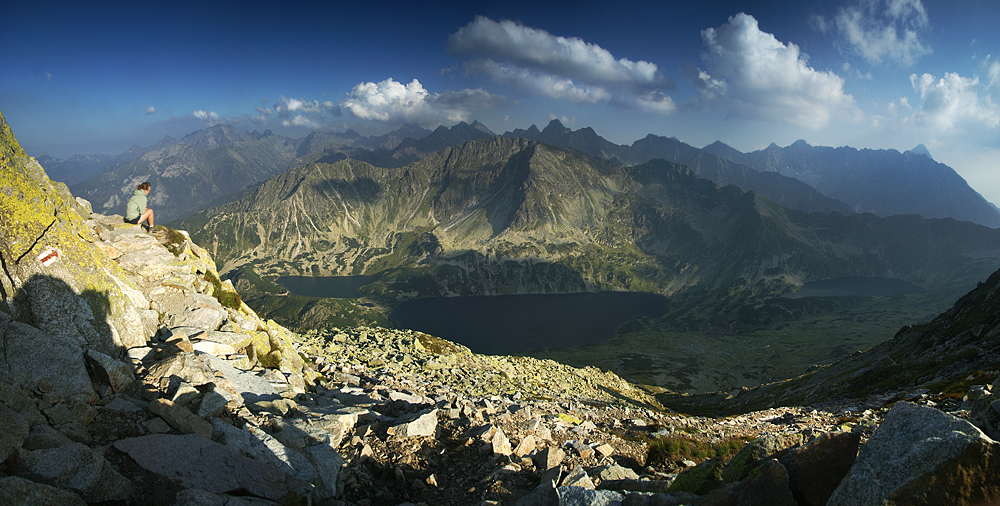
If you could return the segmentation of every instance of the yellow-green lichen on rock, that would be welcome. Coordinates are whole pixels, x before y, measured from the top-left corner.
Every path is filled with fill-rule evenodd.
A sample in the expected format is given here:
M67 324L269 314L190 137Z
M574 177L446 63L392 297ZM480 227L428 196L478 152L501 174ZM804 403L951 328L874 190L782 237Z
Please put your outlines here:
M121 356L124 348L143 344L156 327L156 314L147 310L149 303L120 267L95 245L93 233L84 223L80 207L60 185L51 181L36 160L27 156L18 143L5 119L0 113L0 208L0 290L3 328L8 331L15 321L22 324L19 345L29 352L38 350L37 367L24 369L16 375L10 367L0 368L12 375L9 379L30 387L42 379L65 375L56 372L46 373L43 357L58 350L71 354L86 348L112 356ZM54 378L67 397L91 401L93 393L88 381L71 381ZM6 335L4 345L12 345L14 338ZM66 372L65 377L71 377L76 373ZM40 332L29 331L28 326Z

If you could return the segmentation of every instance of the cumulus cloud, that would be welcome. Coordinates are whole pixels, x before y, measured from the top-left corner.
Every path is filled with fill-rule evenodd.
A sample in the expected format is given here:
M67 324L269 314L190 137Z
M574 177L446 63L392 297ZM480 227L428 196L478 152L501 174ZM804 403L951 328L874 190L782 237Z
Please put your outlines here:
M319 129L322 125L311 119L302 115L298 115L293 118L289 120L283 120L282 125L286 127L296 126L297 127L304 127L314 129Z
M608 102L620 106L667 112L673 109L663 106L669 102L663 99L665 92L675 89L674 83L665 77L655 63L614 57L610 51L576 37L563 37L507 20L497 22L480 15L471 23L460 29L449 37L447 48L454 53L474 56L465 66L469 74L483 73L493 80L509 84L522 93L547 96L556 99L591 104Z
M981 83L978 77L967 78L955 73L946 73L940 79L926 73L921 75L911 74L910 80L921 101L920 109L913 113L913 117L917 122L942 131L950 130L962 124L995 128L1000 124L1000 109L990 93L991 83Z
M156 113L156 110L154 106L150 106L146 109L145 113L146 115L150 115Z
M321 103L317 100L311 101L281 96L276 102L274 109L279 116L285 118L291 117L293 113L300 115L321 115L325 113L330 113L336 116L340 116L340 111L338 107L330 101L326 101ZM257 108L264 114L269 114L262 111L269 109Z
M729 22L717 28L708 28L701 32L705 49L702 58L708 67L707 71L691 68L687 71L689 81L700 92L699 101L706 103L713 103L727 110L730 117L782 122L809 128L820 128L827 125L833 113L854 109L854 98L843 91L844 80L832 71L818 71L807 65L808 57L793 43L784 44L771 34L761 31L755 18L743 12L729 18Z
M274 114L274 112L272 109L264 107L257 107L256 109L261 115L265 115L265 116Z
M611 95L604 87L577 85L572 79L552 74L544 73L513 65L496 62L490 59L471 61L465 67L471 73L486 73L493 81L509 83L523 93L547 96L551 98L569 101L575 103L591 103L605 102L611 99Z
M656 64L644 61L634 61L624 58L616 58L604 48L575 37L567 38L550 34L545 31L506 20L498 22L479 15L475 20L449 37L447 49L460 54L473 54L504 61L516 66L590 83L611 85L618 83L658 88L666 83Z
M196 110L190 114L195 118L211 126L218 124L223 122L223 118L219 114L214 111Z
M928 27L929 19L921 0L862 0L860 4L840 8L834 22L837 28L856 52L871 63L881 63L885 60L891 60L906 65L911 65L919 58L932 52L932 48L921 40L919 32Z
M367 82L358 84L348 93L348 97L340 103L340 107L357 117L366 120L389 121L406 120L426 125L448 121L456 122L469 120L473 111L492 108L498 104L507 101L504 97L492 94L482 89L469 89L439 93L430 92L416 79L405 85L390 78L380 82Z

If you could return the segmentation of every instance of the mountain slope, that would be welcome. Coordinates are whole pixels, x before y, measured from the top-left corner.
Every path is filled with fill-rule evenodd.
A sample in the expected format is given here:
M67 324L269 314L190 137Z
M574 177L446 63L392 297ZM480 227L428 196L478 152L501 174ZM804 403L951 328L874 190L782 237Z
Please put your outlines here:
M534 125L526 130L519 129L503 134L508 137L522 137L581 151L595 157L619 161L628 165L642 164L657 158L688 166L697 174L720 185L734 184L745 190L753 191L786 207L807 212L839 212L846 215L854 213L850 206L821 194L811 187L793 178L775 174L767 174L730 161L672 138L650 135L627 146L614 144L600 136L590 127L574 131L564 126L557 120L553 120L540 132Z
M1000 254L1000 231L949 220L927 220L913 216L884 220L870 215L810 214L792 211L733 186L720 188L683 167L662 160L627 168L568 150L518 138L489 137L440 151L418 162L391 170L351 160L297 167L261 185L236 202L203 212L181 222L201 243L214 245L213 255L229 269L250 265L260 274L381 274L371 294L394 298L449 294L539 293L593 290L639 290L670 294L693 287L710 291L764 284L777 293L808 280L847 276L895 277L921 286L975 282L996 268Z
M734 399L716 400L727 412L736 412L747 407L791 403L804 405L837 402L882 402L934 384L940 389L949 382L961 382L972 372L1000 368L1000 271L997 271L956 302L953 307L926 323L904 327L892 338L866 351L859 351L844 359L797 378L744 391Z
M870 212L880 216L900 214L917 214L930 218L948 217L981 224L994 228L1000 227L1000 214L976 192L951 168L933 160L922 146L903 153L893 150L877 150L812 146L801 140L783 148L773 144L762 150L744 154L717 142L704 149L763 172L774 172L798 179L812 186L823 194L847 203L857 212Z
M155 210L157 222L164 222L184 216L203 208L217 198L237 192L249 186L266 180L286 169L294 158L296 148L292 140L272 134L260 136L256 139L229 126L218 125L171 145L148 152L135 159L117 166L113 165L87 180L72 186L72 191L92 202L95 211L110 214L124 214L125 205L140 182L151 181L152 187L148 205Z

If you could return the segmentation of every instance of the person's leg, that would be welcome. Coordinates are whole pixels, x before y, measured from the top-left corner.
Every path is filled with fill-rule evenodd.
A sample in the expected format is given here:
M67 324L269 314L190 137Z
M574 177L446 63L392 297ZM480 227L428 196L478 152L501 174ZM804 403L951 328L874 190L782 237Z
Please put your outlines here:
M145 221L151 230L154 226L154 214L153 209L147 208L146 212L142 214L139 218L136 223L141 225Z

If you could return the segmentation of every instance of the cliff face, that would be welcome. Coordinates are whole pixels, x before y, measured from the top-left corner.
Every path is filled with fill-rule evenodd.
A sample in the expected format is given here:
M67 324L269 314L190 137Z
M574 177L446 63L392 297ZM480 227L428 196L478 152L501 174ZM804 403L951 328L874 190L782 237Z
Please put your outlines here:
M0 256L3 272L0 278L3 300L0 318L5 329L5 351L0 371L11 379L33 385L45 378L55 378L63 395L82 400L95 398L84 371L78 367L68 379L47 354L57 348L90 349L109 355L120 354L125 348L141 345L156 328L157 316L142 293L117 264L107 261L107 257L95 244L94 232L83 223L90 214L71 195L64 184L51 182L37 162L27 156L17 143L5 120L0 116L0 177L4 182L0 192ZM32 361L30 365L18 363L29 357Z

